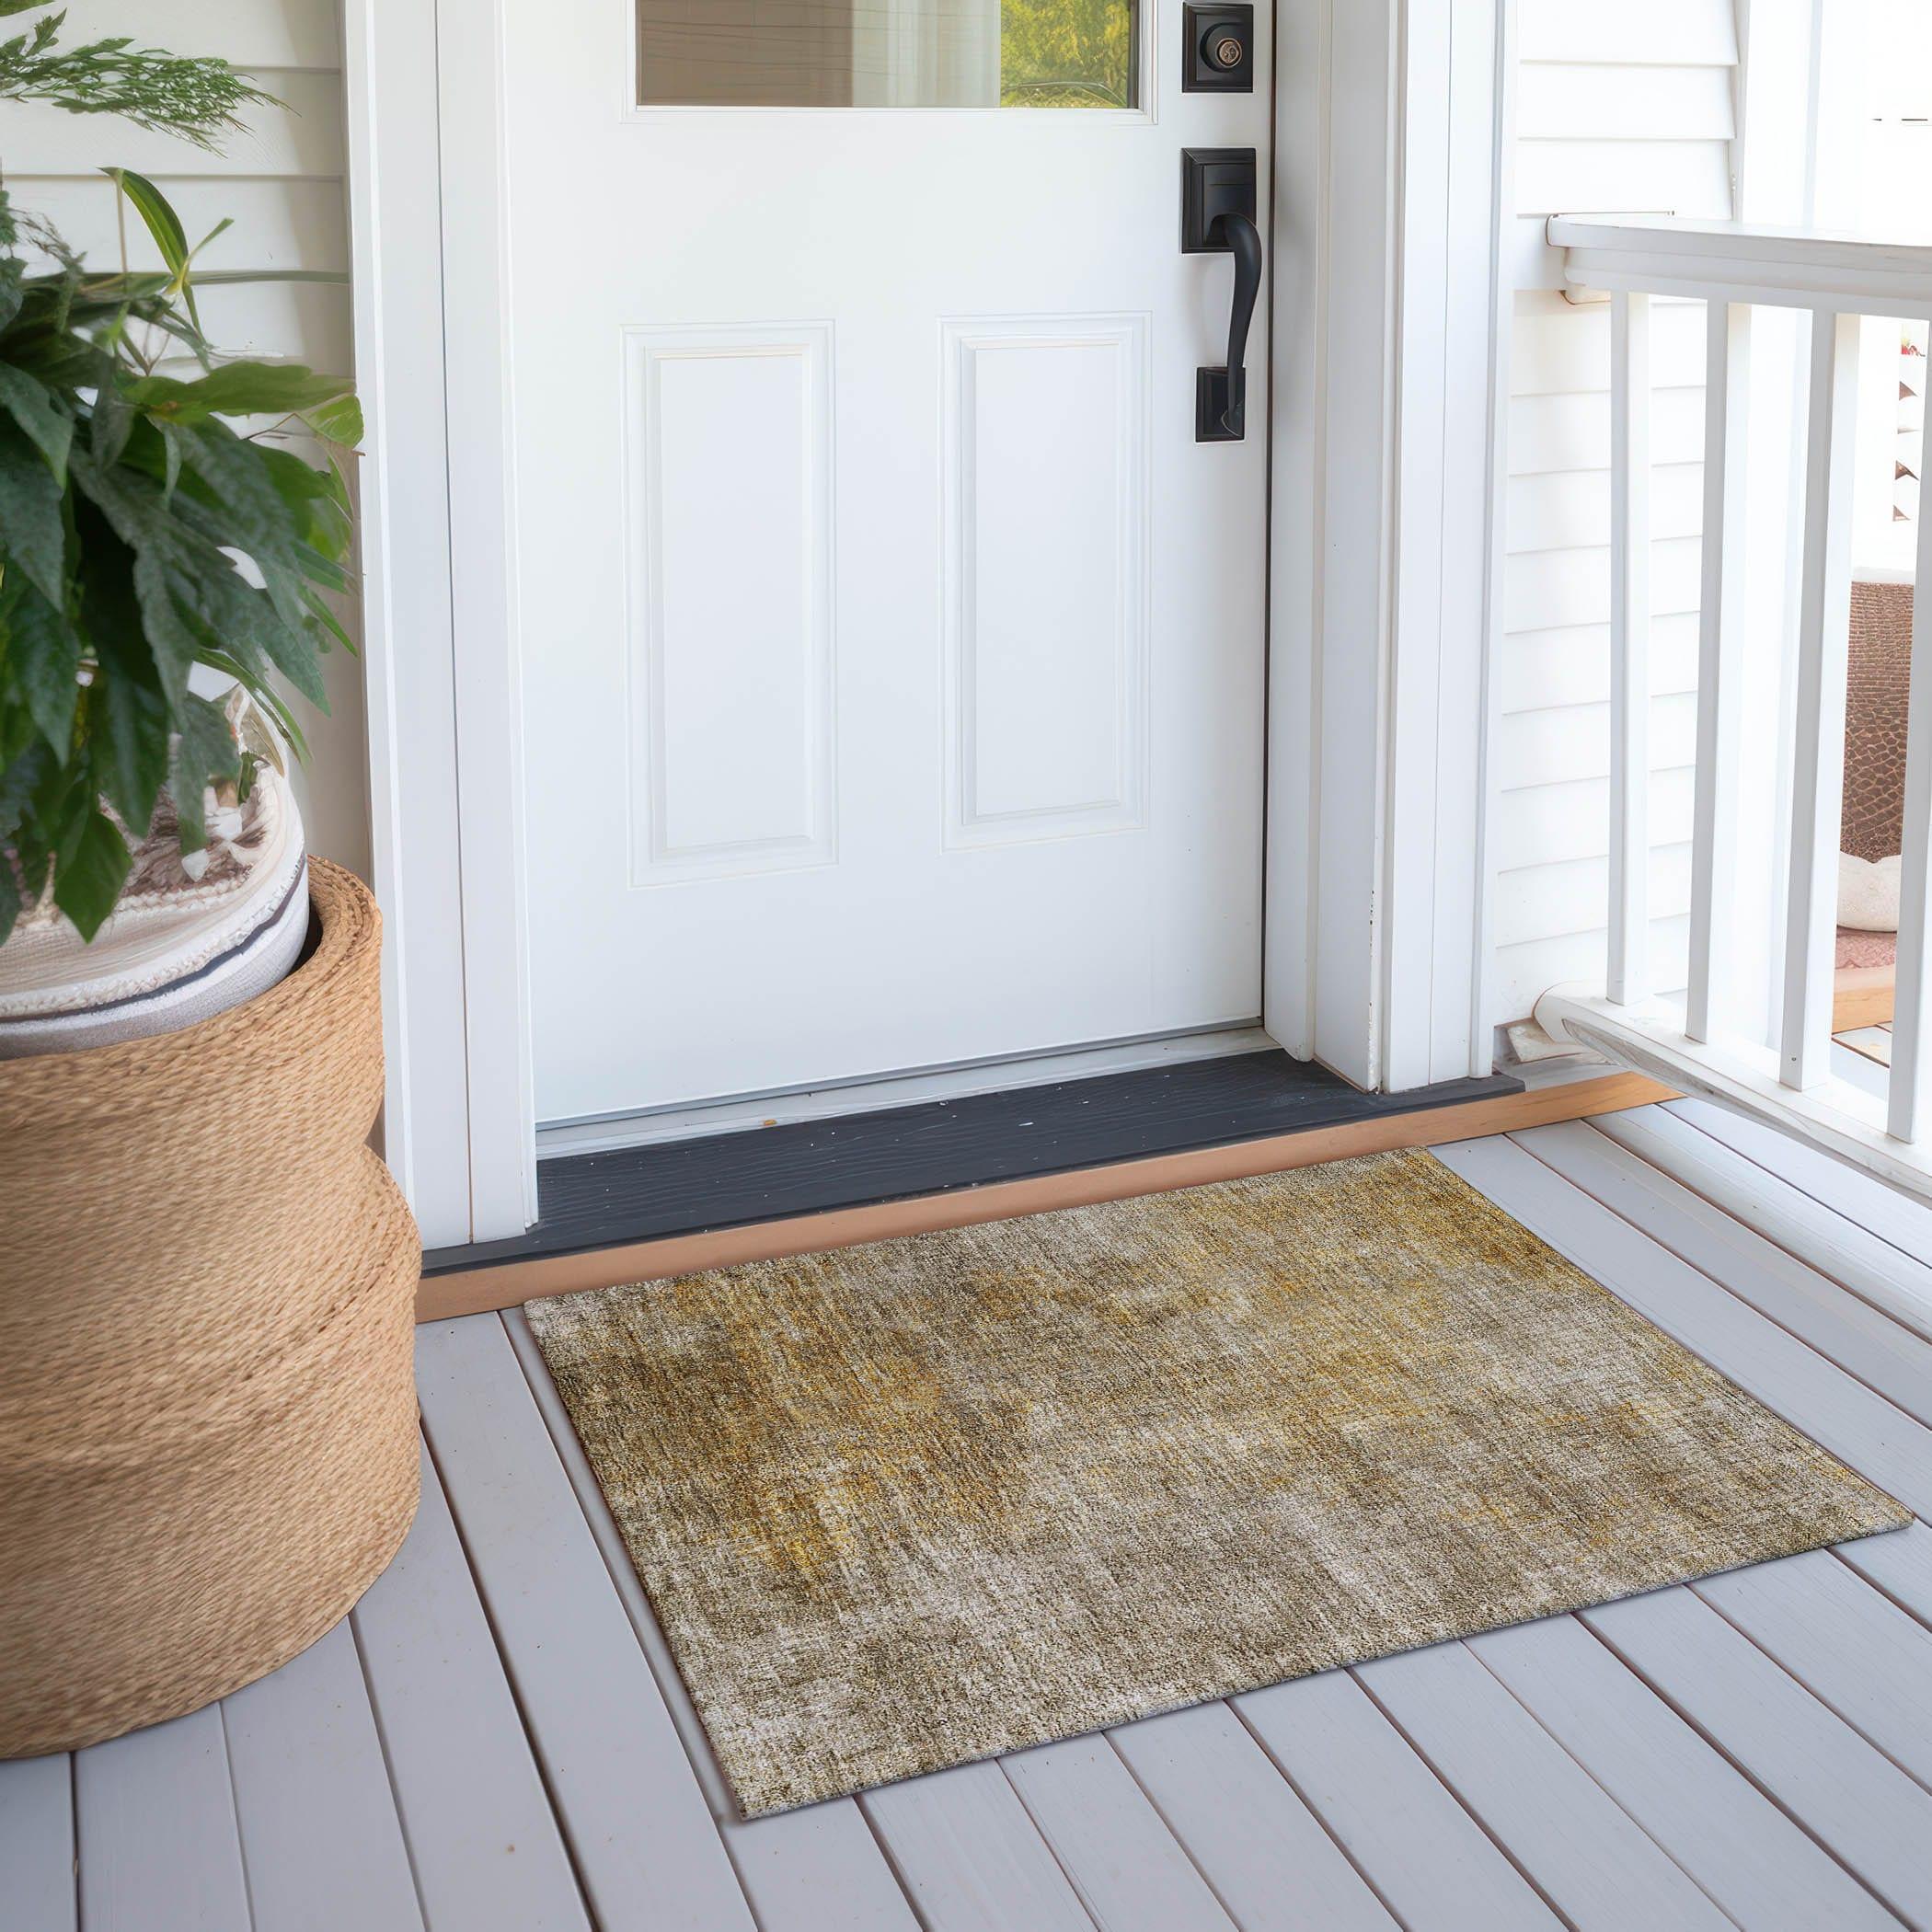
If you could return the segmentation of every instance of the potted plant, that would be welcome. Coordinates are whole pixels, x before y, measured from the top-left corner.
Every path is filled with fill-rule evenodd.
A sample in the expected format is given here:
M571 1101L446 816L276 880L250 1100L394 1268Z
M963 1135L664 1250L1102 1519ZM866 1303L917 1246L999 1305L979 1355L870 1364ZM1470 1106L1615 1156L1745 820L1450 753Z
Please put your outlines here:
M170 981L170 946L236 879L259 886L247 841L285 801L281 749L303 750L283 688L322 702L319 653L347 639L327 599L347 588L351 512L340 459L361 433L350 384L293 365L219 360L201 328L190 249L174 211L149 181L110 170L160 253L162 270L97 272L0 194L0 1014L34 1023L0 1048L0 1145L6 1146L9 1208L0 1266L0 1758L75 1747L193 1708L270 1670L334 1625L390 1558L414 1513L418 1462L410 1338L420 1244L398 1190L367 1143L382 1090L378 918L367 889L339 867L304 860L282 816L277 862L298 883L238 976L229 957ZM205 142L254 94L223 62L182 61L113 40L61 51L57 15L0 48L0 98L32 93L76 112L112 111ZM129 953L163 984L106 1003L62 1001L120 923L136 933ZM319 465L287 444L291 428L313 439Z

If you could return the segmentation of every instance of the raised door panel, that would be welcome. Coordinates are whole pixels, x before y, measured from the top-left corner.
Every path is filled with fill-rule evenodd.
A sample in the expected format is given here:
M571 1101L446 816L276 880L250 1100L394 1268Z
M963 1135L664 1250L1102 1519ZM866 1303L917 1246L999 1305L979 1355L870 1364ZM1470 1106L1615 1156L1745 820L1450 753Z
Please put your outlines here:
M1123 830L1142 824L1144 813L1148 604L1148 322L1144 316L955 321L944 327L946 535L946 748L949 845L979 845Z
M822 864L834 856L831 535L830 326L811 324L687 331L633 329L627 336L630 576L629 648L631 884L640 886Z

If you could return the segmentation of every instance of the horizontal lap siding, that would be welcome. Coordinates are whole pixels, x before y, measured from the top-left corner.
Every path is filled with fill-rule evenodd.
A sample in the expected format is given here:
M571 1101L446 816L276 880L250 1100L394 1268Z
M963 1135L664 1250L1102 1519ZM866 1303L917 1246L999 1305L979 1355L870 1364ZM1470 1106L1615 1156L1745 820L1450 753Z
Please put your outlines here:
M78 117L40 107L8 107L6 143L7 185L17 206L42 213L94 263L119 261L124 235L114 189L98 171L104 165L123 165L153 177L177 208L192 242L227 217L233 224L196 259L208 270L317 270L347 276L351 262L345 190L345 125L339 0L92 0L70 10L64 43L120 34L182 54L218 54L241 68L281 106L249 110L218 155L104 116ZM263 283L208 289L200 298L203 324L222 353L292 361L339 373L352 368L351 291L342 283ZM369 860L364 735L359 665L338 650L327 665L332 716L305 720L314 761L298 781L311 847L367 874ZM124 229L128 259L135 268L159 265L144 231L131 214Z
M1610 525L1609 316L1607 304L1572 305L1547 285L1517 293L1512 339L1503 619L1498 673L1502 718L1495 750L1500 797L1490 841L1498 876L1493 912L1495 1019L1523 1018L1550 984L1603 975L1608 850ZM1616 7L1581 8L1570 0L1521 0L1517 100L1516 212L1525 235L1517 259L1533 262L1540 221L1552 213L1661 212L1728 217L1737 45L1731 0L1624 0ZM1650 901L1654 975L1662 989L1682 988L1685 973L1701 509L1704 356L1702 305L1658 302L1653 312Z

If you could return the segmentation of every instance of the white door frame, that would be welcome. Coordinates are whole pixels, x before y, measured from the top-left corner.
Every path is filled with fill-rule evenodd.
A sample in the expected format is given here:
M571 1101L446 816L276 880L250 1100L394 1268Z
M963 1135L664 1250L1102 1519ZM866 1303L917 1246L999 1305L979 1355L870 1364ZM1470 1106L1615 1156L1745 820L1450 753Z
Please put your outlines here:
M1500 521L1494 429L1505 393L1499 249L1508 148L1512 0L1276 0L1276 150L1264 1023L1281 1043L1367 1087L1394 1090L1488 1070L1486 792L1489 646ZM523 786L505 301L499 0L345 0L358 374L370 427L362 476L365 635L376 888L386 917L387 1146L431 1248L518 1234L535 1216L535 1131L523 890ZM1180 0L1146 0L1155 33L1178 32Z

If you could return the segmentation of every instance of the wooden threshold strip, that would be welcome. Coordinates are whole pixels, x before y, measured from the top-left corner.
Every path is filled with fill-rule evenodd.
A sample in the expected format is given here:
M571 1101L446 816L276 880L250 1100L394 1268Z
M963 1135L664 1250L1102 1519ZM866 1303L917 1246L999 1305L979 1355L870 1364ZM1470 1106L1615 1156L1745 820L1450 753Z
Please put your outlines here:
M528 1299L839 1248L1290 1169L1373 1153L1501 1133L1675 1098L1675 1092L1636 1074L1618 1073L1473 1102L1369 1118L1294 1133L844 1209L436 1274L421 1280L417 1299L417 1320L431 1321L515 1306Z

